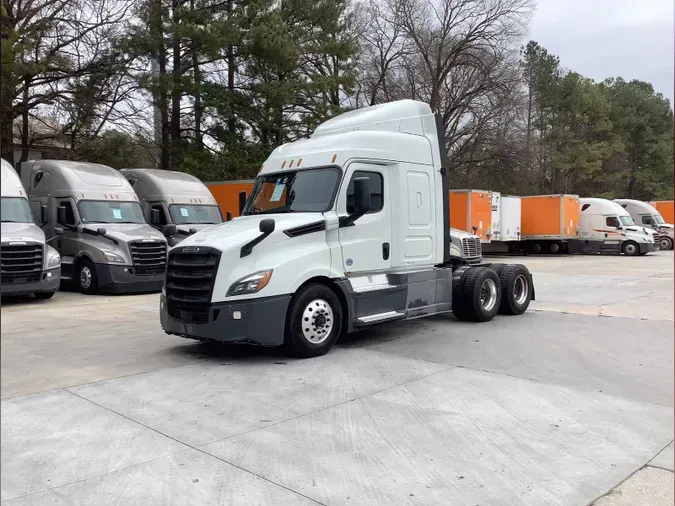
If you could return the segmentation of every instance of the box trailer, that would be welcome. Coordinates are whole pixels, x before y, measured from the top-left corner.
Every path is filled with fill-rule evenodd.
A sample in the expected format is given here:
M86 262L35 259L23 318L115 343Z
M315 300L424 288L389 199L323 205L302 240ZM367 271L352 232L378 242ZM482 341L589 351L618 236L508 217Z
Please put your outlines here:
M241 216L246 201L253 187L253 180L238 180L234 181L212 182L206 182L205 184L217 202L225 221L229 221L236 217Z
M517 196L503 195L497 192L492 192L492 210L493 214L492 227L490 242L482 246L485 253L508 253L517 250L520 244L521 226L521 198ZM495 213L498 213L495 219Z
M450 226L476 235L480 238L482 243L487 243L490 241L492 221L492 214L491 191L469 189L449 190L449 202Z
M669 200L667 201L654 201L650 203L661 215L666 223L675 224L675 217L674 200Z
M561 253L566 250L565 245L567 241L578 237L579 213L579 199L578 195L560 194L554 195L521 196L521 244L525 251L531 253Z

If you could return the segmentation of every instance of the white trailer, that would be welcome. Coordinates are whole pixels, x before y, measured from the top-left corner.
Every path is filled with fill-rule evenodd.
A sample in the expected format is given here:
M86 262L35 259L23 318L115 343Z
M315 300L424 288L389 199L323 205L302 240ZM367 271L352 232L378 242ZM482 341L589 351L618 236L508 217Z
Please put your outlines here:
M675 230L673 224L667 224L657 209L648 203L637 200L629 199L615 199L614 201L623 207L630 215L637 225L648 227L656 231L659 249L665 250L669 250L673 249Z
M521 201L519 196L503 195L497 192L492 192L492 206L493 218L492 233L489 244L483 244L483 252L488 253L506 253L513 252L518 246L520 239L521 213ZM498 218L494 218L494 213L498 213Z
M450 312L460 320L489 321L497 314L522 314L534 297L532 277L525 266L515 264L470 266L451 254L448 177L442 161L446 159L441 121L426 103L405 100L351 111L321 124L310 138L279 146L265 161L257 177L242 216L191 235L170 250L165 285L160 301L160 319L164 332L194 339L252 343L270 346L284 345L292 355L307 357L322 355L332 348L339 335L385 321L403 320Z

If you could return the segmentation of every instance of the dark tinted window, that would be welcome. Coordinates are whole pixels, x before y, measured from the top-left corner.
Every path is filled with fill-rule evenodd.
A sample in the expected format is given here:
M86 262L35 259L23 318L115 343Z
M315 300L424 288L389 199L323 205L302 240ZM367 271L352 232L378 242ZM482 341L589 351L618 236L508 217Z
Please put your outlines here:
M383 178L381 174L376 172L362 171L356 171L352 176L347 191L347 197L346 208L348 213L351 214L354 212L354 180L357 178L369 178L369 187L371 195L371 209L368 214L376 213L383 209Z
M654 220L652 216L648 215L644 215L640 218L642 218L642 223L646 225L652 225L654 224Z
M157 209L159 220L160 221L154 225L163 226L167 224L167 218L163 207L160 203L151 207L151 212L152 212Z
M583 204L581 210L582 212L589 208L590 206L590 204Z
M610 227L619 228L621 225L617 217L607 217L606 220L606 226Z
M75 221L74 210L70 201L64 201L59 204L59 208L64 208L66 211L66 217L65 222L58 222L61 224L70 225L74 225Z

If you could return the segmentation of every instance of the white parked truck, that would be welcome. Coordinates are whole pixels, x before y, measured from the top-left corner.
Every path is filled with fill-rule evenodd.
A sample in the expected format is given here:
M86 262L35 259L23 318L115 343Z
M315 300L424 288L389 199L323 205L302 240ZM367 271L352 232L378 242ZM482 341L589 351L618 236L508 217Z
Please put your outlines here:
M37 299L50 299L60 287L61 263L59 252L47 244L44 232L36 225L31 211L26 192L18 175L10 163L2 159L0 168L1 208L1 217L0 268L1 273L0 288L2 295L23 295L34 294ZM64 231L57 227L53 232L58 235Z
M140 199L146 219L153 227L161 231L166 237L170 246L177 244L187 236L216 224L224 222L218 205L206 185L197 178L189 174L181 172L155 169L139 168L137 169L121 169L120 171L129 182Z
M75 282L82 293L126 293L160 291L163 284L166 266L167 242L162 234L147 224L137 196L128 182L117 170L104 165L80 162L49 160L36 160L21 163L21 178L28 192L31 205L41 211L40 225L49 238L58 227L64 231L55 241L55 246L61 255L62 279Z
M568 243L570 253L604 253L622 253L629 256L644 255L655 250L655 242L651 229L636 225L628 212L620 205L607 199L597 198L580 198L579 238Z
M480 238L477 236L456 228L450 228L450 235L451 240L450 251L450 255L464 261L469 264L477 264L482 262L482 246Z
M274 150L262 166L241 217L194 234L170 250L166 280L160 303L160 322L166 333L194 339L252 343L271 346L285 345L294 356L309 357L325 354L335 343L339 335L382 322L417 318L452 311L459 320L490 321L497 313L522 314L535 296L530 272L523 265L457 265L450 253L448 178L442 163L445 158L442 125L426 103L404 100L347 112L320 125L310 138L282 145Z
M669 250L673 249L675 228L673 224L666 223L662 216L656 208L646 202L630 199L615 199L614 201L623 207L629 213L636 225L651 228L657 232L657 242L660 250Z

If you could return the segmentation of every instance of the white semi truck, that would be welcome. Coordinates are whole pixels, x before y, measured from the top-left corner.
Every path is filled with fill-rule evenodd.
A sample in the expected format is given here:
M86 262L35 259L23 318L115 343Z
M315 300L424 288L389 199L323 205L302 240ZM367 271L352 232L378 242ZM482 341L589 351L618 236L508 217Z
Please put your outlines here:
M320 356L330 350L341 334L382 322L411 319L452 311L459 320L490 321L497 313L522 314L534 297L532 276L524 265L469 265L450 254L448 178L442 163L445 158L442 125L426 103L405 100L347 112L320 125L310 138L277 147L263 164L241 217L191 235L170 250L165 284L160 301L160 319L164 332L189 338L286 347L296 357Z
M166 237L170 246L177 244L187 236L216 224L224 222L218 205L206 185L194 176L181 172L155 169L139 168L137 169L121 169L120 171L129 182L140 199L146 219L153 227L161 231Z
M49 160L35 160L21 163L21 178L28 192L30 204L41 211L40 226L49 237L59 228L64 232L53 243L61 255L63 280L76 282L81 292L89 294L100 292L115 293L159 292L163 284L166 266L167 244L165 237L146 222L137 196L128 182L117 170L104 165L80 162Z
M669 250L673 249L675 231L674 224L667 224L657 209L648 203L637 200L629 199L615 199L614 201L627 211L637 225L650 228L657 232L657 242L660 250Z
M48 244L44 233L35 223L25 190L18 175L10 163L2 159L0 168L1 208L1 218L0 269L1 273L0 290L2 294L15 296L32 294L39 299L50 299L60 287L61 261L59 253ZM60 234L64 231L58 227L53 230L54 235Z
M579 238L568 242L569 252L574 253L622 253L628 256L644 255L655 250L655 240L651 229L636 225L628 212L620 205L607 199L597 198L580 198Z

